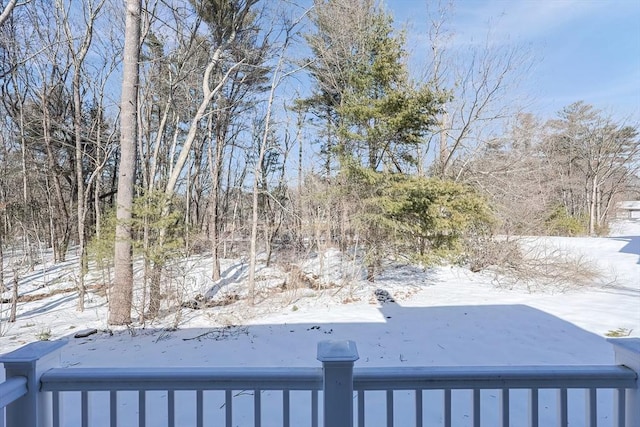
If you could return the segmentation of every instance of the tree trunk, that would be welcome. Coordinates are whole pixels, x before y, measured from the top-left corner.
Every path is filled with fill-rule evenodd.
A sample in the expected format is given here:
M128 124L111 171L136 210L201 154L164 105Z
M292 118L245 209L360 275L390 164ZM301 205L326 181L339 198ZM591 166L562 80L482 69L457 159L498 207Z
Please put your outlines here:
M53 223L53 237L52 246L54 254L54 262L61 262L65 261L69 240L69 215L64 198L59 176L56 172L58 169L56 159L52 149L51 132L51 124L45 90L43 90L41 99L42 103L42 114L43 137L45 146L47 161L47 165L49 169L47 173L51 174L55 196L51 205L50 215ZM53 217L55 210L55 219Z
M259 178L266 153L269 139L272 108L276 89L279 81L279 72L282 65L285 50L287 45L285 44L277 65L275 69L271 85L267 108L263 133L259 148L259 153L254 170L254 179L252 193L252 219L251 226L249 278L249 296L251 304L255 304L255 279L257 252L259 193Z
M596 222L596 226L600 229L602 225L602 191L598 187L596 194L596 212L595 216Z
M70 24L70 19L61 3L56 3L58 10L62 15L64 31L67 39L67 43L73 62L73 71L72 88L74 112L73 121L75 145L75 177L77 204L77 229L79 252L79 263L80 271L78 285L79 296L77 308L80 312L84 310L85 288L85 276L87 269L87 254L85 238L86 207L85 200L85 189L83 159L84 158L82 132L83 128L82 115L81 75L84 61L91 45L93 36L93 27L96 17L102 7L103 1L94 7L90 6L88 10L88 15L85 15L86 29L81 43L77 51L75 50L74 39Z
M5 5L4 6L2 11L0 14L0 25L1 27L4 23L4 22L8 20L17 4L17 0L9 0L9 2Z
M19 282L17 269L14 269L13 276L13 285L11 303L9 319L8 321L13 324L16 320L17 309L18 293L18 286Z
M595 235L596 215L597 192L598 186L598 178L596 174L592 179L591 186L591 191L589 207L589 235Z
M151 271L149 286L149 307L146 318L151 319L155 319L158 315L160 310L162 297L161 292L161 281L163 269L163 262L154 262Z
M85 188L84 181L82 138L82 106L80 90L80 85L79 64L76 64L73 82L74 120L75 142L75 154L77 201L77 225L79 260L79 264L80 270L78 284L78 296L77 311L84 311L85 291L85 276L87 268L87 259L85 239L85 224L84 199Z
M257 175L257 168L256 168L252 193L252 214L251 229L249 263L249 275L248 280L250 304L254 304L255 300L255 276L256 270L257 248L258 224L258 201L259 189ZM263 151L261 148L260 152L262 155ZM269 126L265 124L267 130ZM261 157L257 162L261 162Z
M224 135L220 135L221 131L220 129L213 130L213 114L209 123L209 130L210 140L215 140L216 145L214 158L210 144L208 154L209 169L212 182L210 206L210 216L209 229L212 258L212 280L216 281L221 278L219 245L220 241L219 231L221 230L220 223L220 186L223 155L225 139Z
M139 70L141 6L141 0L126 0L126 14L121 104L121 133L120 144L121 158L118 177L118 183L114 264L115 278L111 291L109 306L109 323L116 325L131 324L131 313L133 294L133 274L131 225L136 164L137 120L137 105Z
M102 174L98 174L94 186L94 199L93 204L95 220L95 238L100 241L101 235L102 220L101 211L100 194L102 190ZM102 133L100 129L101 127L101 120L98 120L96 140L97 149L96 154L96 160L97 164L102 164Z
M447 160L449 155L447 136L448 116L446 111L444 111L440 122L440 135L439 146L438 161L440 177L445 179L446 175Z

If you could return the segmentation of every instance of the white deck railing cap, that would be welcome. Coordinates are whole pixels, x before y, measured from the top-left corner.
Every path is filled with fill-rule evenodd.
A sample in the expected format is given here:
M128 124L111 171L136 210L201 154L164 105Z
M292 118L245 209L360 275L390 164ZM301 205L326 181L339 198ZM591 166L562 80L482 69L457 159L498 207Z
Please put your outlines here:
M55 341L38 341L30 343L11 352L6 354L0 355L0 363L29 363L34 362L44 357L65 345L66 341L57 340Z
M348 340L326 340L318 343L317 350L317 359L321 362L354 362L359 359L356 345L354 341Z

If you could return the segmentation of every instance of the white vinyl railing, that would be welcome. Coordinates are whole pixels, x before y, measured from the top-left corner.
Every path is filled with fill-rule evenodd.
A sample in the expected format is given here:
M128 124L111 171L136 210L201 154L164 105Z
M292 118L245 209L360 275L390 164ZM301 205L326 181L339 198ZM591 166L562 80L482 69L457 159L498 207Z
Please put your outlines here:
M310 397L308 418L315 421L311 426L318 427L318 392L322 387L322 373L320 368L245 368L241 369L231 368L114 368L97 370L89 368L63 369L59 368L48 371L41 376L42 391L53 393L53 427L63 425L62 402L64 395L80 391L78 396L68 396L77 403L75 408L66 408L64 412L75 411L83 426L90 425L89 418L90 395L94 392L110 392L101 398L100 404L104 409L100 418L108 417L111 426L117 426L119 399L133 403L137 400L137 426L156 426L158 418L165 418L170 426L185 425L179 420L181 415L179 400L181 392L192 392L188 396L194 400L192 421L195 426L211 425L205 422L206 407L214 406L221 409L223 421L217 425L234 427L234 391L242 391L244 396L251 395L251 426L261 426L263 416L262 395L264 391L277 391L281 393L281 403L282 425L286 427L292 426L289 415L291 411L290 396L292 392L305 391ZM167 392L164 399L152 399L153 391ZM213 391L221 392L215 399L204 394ZM133 396L122 397L126 391L136 391ZM162 400L164 405L158 405L158 400ZM158 411L165 411L160 417Z
M406 420L417 427L423 427L425 397L428 391L442 390L441 403L442 426L454 426L454 414L462 409L454 409L452 403L455 393L467 392L469 396L468 409L470 425L481 426L483 408L487 400L482 398L483 391L492 391L497 404L489 425L507 427L514 418L520 421L517 425L528 425L534 427L551 425L540 420L540 392L551 389L556 400L557 418L556 425L568 426L570 403L568 397L568 390L582 390L585 396L582 403L573 398L571 403L581 405L584 410L584 416L579 425L594 427L598 425L598 390L612 390L614 403L608 408L614 426L626 426L627 389L636 387L636 373L630 369L622 366L507 366L503 367L477 367L385 368L358 370L354 371L354 388L357 392L357 426L362 427L367 425L365 408L368 392L375 391L384 392L382 405L385 409L385 426L409 425ZM394 395L400 390L409 390L414 400L414 416L403 415L404 422L401 424L394 419ZM520 410L516 418L512 411L512 395L520 401L520 409L524 406L526 411ZM523 389L526 394L516 392Z
M0 383L0 427L6 420L6 427L83 426L199 426L212 425L227 426L394 427L437 425L448 427L455 426L585 426L640 427L640 393L637 374L640 370L640 338L612 340L617 366L529 366L353 368L358 355L353 341L325 341L318 344L318 359L323 368L59 368L59 351L64 341L32 343L0 358L5 367L7 381Z

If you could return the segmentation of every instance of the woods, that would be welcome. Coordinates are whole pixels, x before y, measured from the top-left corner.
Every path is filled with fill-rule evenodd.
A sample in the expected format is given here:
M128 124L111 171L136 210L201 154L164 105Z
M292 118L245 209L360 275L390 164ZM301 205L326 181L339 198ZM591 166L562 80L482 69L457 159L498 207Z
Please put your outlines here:
M448 56L443 11L435 11L424 50L431 53L427 70L411 69L405 32L382 5L372 0L316 0L305 6L266 0L193 0L185 1L129 0L122 2L56 0L52 2L8 2L0 15L0 82L2 118L0 125L0 258L8 251L21 253L22 262L12 267L14 280L34 267L42 251L50 248L57 263L72 257L78 264L79 311L83 309L86 269L102 269L109 300L109 323L121 325L156 318L167 304L167 280L173 260L201 253L211 254L211 280L221 279L220 259L235 257L247 264L251 288L259 263L290 263L314 250L320 256L330 247L353 251L363 260L368 280L374 281L385 258L401 256L418 263L468 260L470 237L527 234L596 235L604 232L618 201L640 198L640 141L637 127L577 100L549 119L518 109L509 97L509 88L531 65L519 46L477 45L465 57Z

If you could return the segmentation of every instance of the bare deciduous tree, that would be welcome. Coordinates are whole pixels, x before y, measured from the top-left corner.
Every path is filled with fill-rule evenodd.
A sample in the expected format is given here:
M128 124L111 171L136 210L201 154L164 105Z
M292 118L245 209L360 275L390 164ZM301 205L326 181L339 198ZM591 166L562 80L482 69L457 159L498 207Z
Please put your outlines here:
M85 276L87 269L86 236L86 209L85 176L84 163L85 159L84 138L86 132L83 125L83 104L82 89L83 67L93 39L95 22L105 0L84 2L83 9L85 26L83 34L79 37L75 35L70 22L69 11L70 7L61 0L57 0L55 10L59 17L60 24L64 30L68 50L71 56L73 73L72 84L72 92L74 111L73 117L75 166L76 207L79 262L80 270L78 287L79 295L77 307L79 311L84 311L85 291ZM79 44L75 41L79 38Z
M593 235L604 225L611 208L630 180L640 169L640 145L637 128L618 123L583 102L577 102L565 108L560 114L560 119L550 121L551 135L544 147L545 153L557 171L561 174L563 186L560 190L569 200L565 204L573 216L583 211L588 216L588 232Z
M4 23L4 22L8 20L12 13L14 8L18 5L18 0L9 0L9 2L4 7L1 13L0 14L0 25L1 27Z
M481 43L469 42L464 49L453 44L455 35L446 28L453 10L453 5L439 3L437 9L428 9L430 30L428 48L431 66L427 68L428 74L423 78L440 91L448 91L450 99L444 106L439 119L439 129L433 135L427 145L427 149L434 149L436 161L434 171L435 175L443 177L452 176L458 180L465 163L487 143L490 138L491 131L504 124L505 120L516 115L520 106L517 99L513 94L522 78L526 75L531 65L531 57L528 49L522 46L494 43L490 28L485 39ZM463 155L465 159L455 167L453 173L450 169L456 158ZM423 152L419 155L425 161L429 157Z
M253 179L251 205L251 225L249 259L249 276L248 281L249 295L251 303L255 303L255 287L257 252L258 229L259 219L259 202L261 187L261 183L264 185L262 172L265 166L265 160L274 140L272 119L275 96L278 88L286 78L299 71L300 67L288 71L284 69L287 51L295 35L296 28L306 13L294 21L285 20L282 32L282 41L278 53L278 59L272 71L271 80L264 118L258 144L258 151L253 170Z

